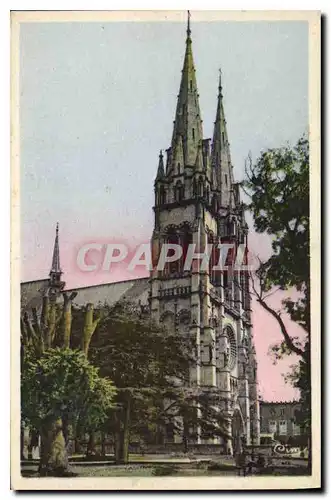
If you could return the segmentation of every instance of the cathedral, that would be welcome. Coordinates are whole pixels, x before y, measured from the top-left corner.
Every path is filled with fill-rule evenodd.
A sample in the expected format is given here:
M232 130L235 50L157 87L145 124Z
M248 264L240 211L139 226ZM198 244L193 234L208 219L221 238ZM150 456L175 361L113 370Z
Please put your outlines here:
M187 270L184 261L188 246L193 243L202 253L207 245L231 244L235 249L243 245L247 248L248 227L244 217L244 210L240 200L239 185L234 181L223 101L221 74L219 78L216 115L212 139L204 138L199 105L199 97L193 56L190 20L188 18L185 54L170 147L160 152L154 185L155 197L154 211L155 219L151 242L153 262L157 259L164 243L179 244L183 250L182 259L169 263L161 271L155 265L149 277L120 282L78 288L75 303L79 305L102 302L111 305L122 299L139 304L146 309L154 320L180 335L194 340L197 362L190 367L189 386L216 393L220 410L227 419L229 439L217 437L205 439L203 435L198 433L195 444L221 444L228 454L235 452L235 446L244 438L247 444L259 445L260 439L260 422L257 377L257 364L252 332L249 280L246 272L230 268L221 272L213 270L218 259L213 249L208 268L203 270L196 259ZM39 306L43 294L48 293L60 297L65 284L60 266L59 236L57 227L52 263L49 279L21 283L21 303L23 311ZM178 442L179 436L173 435L173 440Z

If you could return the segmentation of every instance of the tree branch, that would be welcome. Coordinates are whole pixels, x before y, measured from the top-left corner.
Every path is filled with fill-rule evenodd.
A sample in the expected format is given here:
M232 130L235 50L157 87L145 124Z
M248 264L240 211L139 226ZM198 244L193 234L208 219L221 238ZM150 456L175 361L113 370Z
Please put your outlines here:
M292 339L288 333L287 329L279 313L278 313L267 304L261 297L257 297L258 303L270 314L275 318L279 325L284 338L286 344L289 349L296 354L306 360L306 356L304 351L295 345Z

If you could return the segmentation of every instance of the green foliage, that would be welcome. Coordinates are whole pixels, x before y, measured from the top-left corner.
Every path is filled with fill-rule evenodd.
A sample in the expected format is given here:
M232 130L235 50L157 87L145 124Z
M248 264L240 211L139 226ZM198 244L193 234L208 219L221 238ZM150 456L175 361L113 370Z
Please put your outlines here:
M246 166L246 180L241 184L250 198L250 203L246 206L253 214L255 230L259 233L266 233L272 236L272 255L267 261L261 264L258 274L261 280L262 290L267 291L277 285L283 290L294 288L302 294L297 300L286 299L283 304L291 319L297 322L308 332L310 327L309 314L309 276L310 272L309 257L309 141L303 136L292 149L290 146L264 151L253 166L251 159Z
M26 353L22 368L21 383L21 395L22 417L26 422L36 428L40 428L43 420L61 418L64 414L71 422L83 413L88 422L98 422L103 420L112 404L115 394L114 386L109 379L103 379L99 376L98 369L90 364L83 352L76 350L56 348L47 350L39 357L35 356L33 351Z
M152 471L152 475L157 476L161 476L174 475L177 471L177 467L171 464L167 465L157 465L153 467Z
M103 319L91 342L90 351L91 360L100 368L100 373L110 377L118 388L126 388L141 389L145 391L152 391L154 387L168 386L167 377L173 376L183 380L187 374L188 356L184 351L183 341L176 335L170 335L165 329L158 326L147 318L142 316L129 304L121 302L112 307L104 305Z
M194 429L203 423L206 432L225 435L224 419L221 413L216 411L211 403L211 395L204 393L190 392L186 389L190 362L196 363L195 346L191 339L168 331L164 328L153 323L148 316L141 314L140 309L129 303L121 302L112 307L105 305L100 307L101 319L90 344L89 357L92 363L100 369L100 374L111 379L117 388L116 405L116 419L112 413L103 428L105 432L113 432L118 435L126 429L134 439L153 442L160 437L167 425L173 425L173 429L187 438L194 437ZM75 333L81 330L82 314L75 310L73 317L73 343L77 342ZM174 416L184 417L184 426L178 421L174 421ZM197 411L198 403L202 409L200 417Z
M145 422L156 422L158 409L162 407L164 398L172 396L178 383L184 381L188 373L189 354L185 349L182 341L178 335L171 335L164 329L156 325L133 309L131 305L126 303L120 303L112 307L104 306L103 318L91 342L89 355L93 364L100 368L100 374L109 377L114 383L118 389L117 401L119 405L124 405L130 399L133 430L135 421L138 429Z
M261 154L253 166L250 158L246 168L246 180L243 184L243 188L250 198L250 202L247 206L253 214L255 230L259 233L266 233L272 236L272 255L267 261L261 264L257 272L262 292L256 296L258 301L278 322L284 339L280 344L273 345L270 350L276 361L287 355L294 353L300 356L299 362L287 377L287 381L300 390L302 409L296 420L310 434L311 389L310 384L310 256L309 223L309 143L307 137L301 137L293 148L289 146L283 148L271 149ZM291 319L302 327L306 334L303 341L290 335L281 317L281 313L274 311L263 298L263 293L277 286L282 290L292 290L292 297L282 301L283 307Z
M306 359L300 359L298 365L292 367L292 373L288 375L288 380L292 383L295 388L299 389L301 398L301 409L297 413L295 417L297 422L305 433L309 434L311 422L311 375L310 371L311 367L310 358L310 347L309 342L306 342L305 347L305 351Z

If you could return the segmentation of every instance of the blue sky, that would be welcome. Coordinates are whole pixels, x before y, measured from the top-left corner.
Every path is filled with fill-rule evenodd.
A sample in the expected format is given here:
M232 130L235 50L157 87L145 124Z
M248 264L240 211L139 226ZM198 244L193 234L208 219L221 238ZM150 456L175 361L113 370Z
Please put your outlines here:
M159 150L169 147L185 47L186 26L181 22L53 23L22 23L20 41L20 76L22 279L37 279L48 274L56 220L59 221L67 275L71 274L69 255L77 242L88 239L121 237L148 240L153 228L153 182L157 166ZM211 137L215 118L219 67L223 73L223 93L235 176L239 180L243 177L244 160L250 150L254 158L263 148L282 146L286 141L295 142L308 128L308 26L306 22L192 22L193 48L205 137Z

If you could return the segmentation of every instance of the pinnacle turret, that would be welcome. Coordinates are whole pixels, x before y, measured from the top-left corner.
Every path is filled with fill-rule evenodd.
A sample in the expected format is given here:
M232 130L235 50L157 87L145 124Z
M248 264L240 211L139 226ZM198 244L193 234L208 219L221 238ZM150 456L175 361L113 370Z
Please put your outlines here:
M160 149L159 160L157 173L156 180L158 180L163 179L165 175L164 165L162 149L161 151Z

